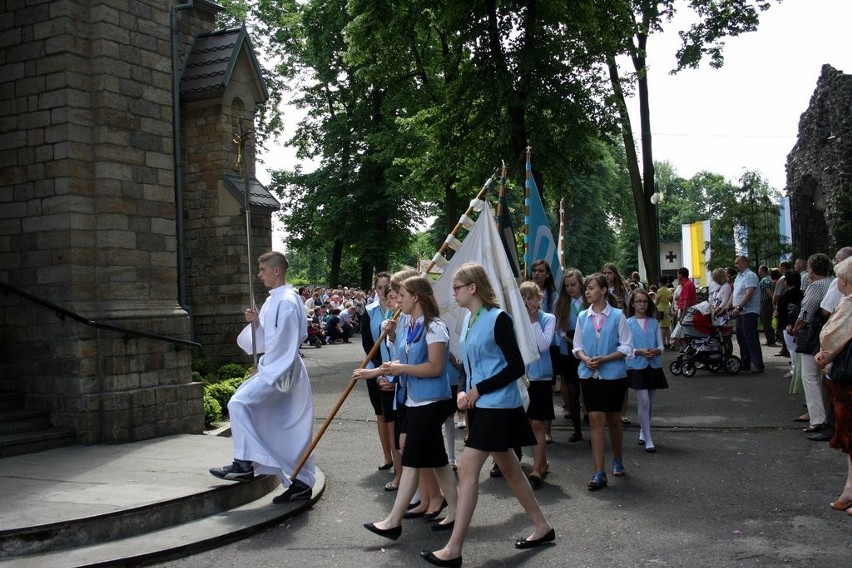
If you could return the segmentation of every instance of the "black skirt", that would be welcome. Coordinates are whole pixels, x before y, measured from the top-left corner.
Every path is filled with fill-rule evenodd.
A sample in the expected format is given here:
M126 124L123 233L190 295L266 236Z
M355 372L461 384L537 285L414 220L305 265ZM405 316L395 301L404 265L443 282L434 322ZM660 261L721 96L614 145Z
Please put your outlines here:
M551 384L550 380L531 381L528 390L530 401L526 414L529 419L542 421L553 420L555 417Z
M627 370L629 383L629 387L633 389L644 389L651 390L668 388L668 384L666 379L665 374L661 368L654 368L649 366L639 370Z
M488 452L504 452L516 447L536 445L536 441L527 417L522 406L511 409L502 409L480 408L469 409L467 413L468 435L465 445L471 448ZM550 383L546 380L544 383L550 388Z
M454 401L448 399L421 406L406 407L405 413L406 425L406 437L402 455L402 465L406 467L420 468L431 467L435 468L445 466L449 463L444 444L442 426Z
M587 412L621 412L624 404L624 397L628 384L627 378L612 380L606 380L589 378L580 380L583 398L583 403Z
M562 376L565 381L570 384L578 384L579 380L578 369L580 361L570 353L566 355L560 353L554 360L555 371L558 375Z

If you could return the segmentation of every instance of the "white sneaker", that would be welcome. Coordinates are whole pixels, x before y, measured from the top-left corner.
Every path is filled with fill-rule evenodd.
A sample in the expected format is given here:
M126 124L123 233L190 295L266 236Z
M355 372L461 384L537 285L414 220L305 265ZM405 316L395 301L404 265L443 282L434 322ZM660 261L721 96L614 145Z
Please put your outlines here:
M792 378L793 376L793 371L788 371L784 376L784 378Z

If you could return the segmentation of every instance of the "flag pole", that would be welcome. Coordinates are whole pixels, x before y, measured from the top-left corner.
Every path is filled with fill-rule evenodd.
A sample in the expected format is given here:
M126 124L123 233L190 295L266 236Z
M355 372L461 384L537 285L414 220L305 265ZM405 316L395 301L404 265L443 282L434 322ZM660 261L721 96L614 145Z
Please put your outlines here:
M352 377L309 446L300 459L290 477L294 480L316 447L345 401L357 383L357 379ZM474 202L483 198L497 176L497 170L487 180L449 235L453 237L465 225L462 221L474 211ZM385 329L360 365L361 369L365 368L373 358L388 333ZM445 241L424 271L427 275L436 263L436 259L444 253L449 244ZM395 322L399 317L402 311L398 308L392 318Z
M564 198L561 198L559 207L560 219L558 243L558 249L560 268L564 273L566 267L566 263L564 245Z
M503 207L504 207L503 203L505 196L505 187L507 172L507 167L504 159L502 162L501 175L498 194L498 201L496 209L496 226L498 230L502 229L501 220L502 222Z
M530 176L532 175L531 166L531 146L527 145L526 150L525 179L525 196L524 219L524 252L523 257L524 273L521 279L529 277L529 252L530 210L529 206L530 198Z
M243 120L240 118L240 133L233 139L237 146L237 167L244 181L244 206L246 226L247 267L249 292L249 302L251 310L256 310L255 298L253 285L254 271L253 259L251 247L251 221L250 198L250 186L249 175L247 165L247 153L246 149L247 141L250 133L245 130L243 126ZM251 335L252 345L252 355L255 369L258 365L258 357L255 333L257 324L256 321L252 323L252 331Z

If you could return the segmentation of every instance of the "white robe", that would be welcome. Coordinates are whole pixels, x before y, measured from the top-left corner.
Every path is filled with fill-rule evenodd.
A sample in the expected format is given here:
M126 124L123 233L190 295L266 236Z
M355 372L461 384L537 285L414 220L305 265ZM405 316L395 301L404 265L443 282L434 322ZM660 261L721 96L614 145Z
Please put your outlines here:
M313 431L312 393L307 371L299 354L299 346L307 336L305 308L296 292L289 284L272 289L267 300L260 309L255 337L257 352L261 353L256 374L241 385L228 404L233 440L234 458L253 462L256 474L275 474L285 488L291 484L290 475L312 439ZM294 364L300 366L301 374L288 392L282 393L275 386L276 380ZM313 487L315 480L315 459L312 454L296 478ZM238 335L237 344L248 354L252 354L251 324Z

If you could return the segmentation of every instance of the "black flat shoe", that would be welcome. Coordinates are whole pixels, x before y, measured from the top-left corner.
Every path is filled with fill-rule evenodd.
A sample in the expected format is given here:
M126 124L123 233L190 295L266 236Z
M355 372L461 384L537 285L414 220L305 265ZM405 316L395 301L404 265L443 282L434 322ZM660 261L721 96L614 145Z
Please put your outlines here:
M570 435L568 439L569 443L574 443L583 440L583 436L581 432L574 432L574 433Z
M447 501L444 499L440 507L437 511L428 511L425 513L423 515L424 520L431 521L438 517L441 513L448 505Z
M547 534L537 539L519 539L515 541L515 548L520 549L527 549L536 547L555 540L555 530L552 528Z
M420 552L421 557L428 562L433 565L441 567L458 568L462 565L462 556L446 560L441 559L437 557L430 551L424 551L426 550Z
M420 505L421 501L419 500L413 503L409 503L409 504L406 508L406 510L410 510Z
M496 463L494 463L488 475L492 478L497 478L502 477L502 473Z
M451 531L454 527L454 520L446 524L436 523L431 526L431 531Z
M393 462L389 462L381 465L376 468L380 471L384 471L388 470L393 467Z
M372 523L366 523L362 525L368 530L373 533L383 537L388 538L395 541L401 536L402 529L401 525L393 528L387 529L382 529L377 527Z
M425 511L418 511L420 512L412 511L408 511L404 513L403 518L406 519L410 519L423 517L426 513Z

